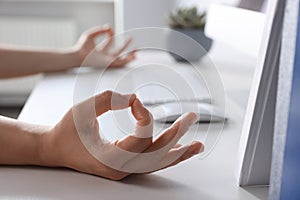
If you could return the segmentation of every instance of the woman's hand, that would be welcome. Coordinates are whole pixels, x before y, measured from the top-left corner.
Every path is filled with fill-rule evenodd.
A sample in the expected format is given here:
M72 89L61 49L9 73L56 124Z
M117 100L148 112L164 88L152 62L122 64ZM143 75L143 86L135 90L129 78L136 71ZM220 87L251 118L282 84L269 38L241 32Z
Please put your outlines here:
M118 49L113 51L112 49L114 41L114 34L110 26L104 26L102 27L95 27L90 29L86 31L81 35L74 48L77 53L79 60L80 64L97 67L121 67L125 65L135 59L135 50L130 52L125 55L122 55L130 44L132 39L128 39L125 43L124 46ZM97 37L107 35L108 39L107 39L105 44L101 44L98 48L95 41Z
M56 49L38 48L15 46L0 45L0 78L8 78L43 73L54 72L66 70L81 66L104 67L121 67L135 59L135 49L130 52L125 52L131 41L130 39L126 41L124 46L117 50L113 51L112 48L114 40L114 34L111 28L106 26L107 27L95 27L83 33L77 42L73 47L65 49ZM107 35L108 37L107 42L101 46L97 46L95 40L97 36Z
M114 180L119 180L133 173L147 173L169 167L179 163L203 151L203 145L198 141L186 146L176 144L181 137L197 119L197 115L193 113L189 113L183 116L178 120L169 128L164 131L159 138L154 141L152 137L153 131L153 121L150 113L134 95L123 95L109 91L107 91L76 105L68 111L59 123L48 133L43 135L41 155L43 165L50 166L62 166L74 169L83 172L96 175ZM105 141L99 134L99 125L96 117L101 115L110 110L116 110L128 108L131 107L131 111L136 120L136 128L135 133L117 141L111 142Z

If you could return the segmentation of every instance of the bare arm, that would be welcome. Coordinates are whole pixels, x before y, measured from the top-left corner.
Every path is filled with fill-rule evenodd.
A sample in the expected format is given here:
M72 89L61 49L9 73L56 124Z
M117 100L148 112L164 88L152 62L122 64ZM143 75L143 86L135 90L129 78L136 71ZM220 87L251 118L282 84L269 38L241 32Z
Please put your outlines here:
M42 50L30 48L10 47L5 47L1 46L0 49L0 78L6 78L20 76L35 74L44 72L48 72L59 71L68 69L80 66L80 60L76 53L73 49L67 50Z
M52 72L70 69L81 65L83 61L90 66L99 67L122 67L135 58L134 52L129 53L124 57L119 57L130 43L130 39L121 49L111 53L111 49L113 41L113 30L109 27L95 27L90 29L83 33L75 45L67 49L45 49L29 48L14 46L8 46L0 45L0 78L7 78L28 75L46 72ZM95 38L107 33L108 37L107 43L99 49L96 48ZM84 60L89 56L88 61Z
M16 120L0 116L0 164L28 164L41 165L40 156L39 154L40 150L43 133L49 131L49 128L45 126L39 126L23 123Z

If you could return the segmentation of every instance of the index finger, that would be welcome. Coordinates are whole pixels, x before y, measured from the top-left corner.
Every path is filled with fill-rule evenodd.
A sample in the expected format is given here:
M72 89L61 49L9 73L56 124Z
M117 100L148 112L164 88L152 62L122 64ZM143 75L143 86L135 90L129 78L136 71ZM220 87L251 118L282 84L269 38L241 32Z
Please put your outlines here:
M137 97L133 102L131 106L132 113L136 120L137 120L135 132L134 134L126 137L116 143L117 146L125 150L132 152L138 153L142 152L149 147L152 143L153 125L153 121L151 113L144 107Z

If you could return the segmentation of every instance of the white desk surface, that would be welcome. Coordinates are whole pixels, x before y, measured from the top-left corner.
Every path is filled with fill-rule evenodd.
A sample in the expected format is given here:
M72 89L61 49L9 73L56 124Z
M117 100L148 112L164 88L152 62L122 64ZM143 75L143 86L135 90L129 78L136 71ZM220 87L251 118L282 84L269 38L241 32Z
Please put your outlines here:
M237 199L249 200L254 199L267 199L268 188L241 188L237 186L236 173L236 156L248 91L250 87L255 61L218 43L211 51L211 57L220 70L224 82L225 90L228 96L226 107L230 120L226 125L218 142L211 154L203 160L196 157L175 167L148 175L136 175L129 177L122 181L116 182L66 169L37 167L30 167L0 166L0 199L120 199L124 200L141 199L170 199L174 200L185 199L228 199L232 200ZM58 121L68 108L72 105L75 74L68 72L48 75L40 82L31 95L18 119L20 120L34 123L47 124L53 124ZM142 63L146 59L152 59L158 61L174 63L168 56L148 53L139 56L137 61ZM125 69L109 71L107 82L103 87L110 87L109 82L110 78L123 73ZM93 73L86 73L81 76L93 77ZM202 70L209 70L204 61ZM193 127L186 136L193 135ZM208 126L204 124L200 127L204 130ZM238 101L230 101L234 98Z

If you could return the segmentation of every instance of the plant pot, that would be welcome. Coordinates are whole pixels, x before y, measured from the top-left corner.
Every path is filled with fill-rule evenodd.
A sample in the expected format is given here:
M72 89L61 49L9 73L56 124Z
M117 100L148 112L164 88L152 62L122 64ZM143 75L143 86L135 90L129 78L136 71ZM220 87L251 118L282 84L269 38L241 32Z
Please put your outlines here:
M210 49L212 45L212 39L208 38L204 33L204 29L191 29L193 28L187 29L173 28L173 30L175 31L171 31L169 33L167 37L167 47L170 52L169 52L175 60L181 62L185 62L189 61L192 62L199 61ZM177 31L193 39L193 41L181 36L178 32L173 32ZM194 42L197 42L198 44L194 44Z

